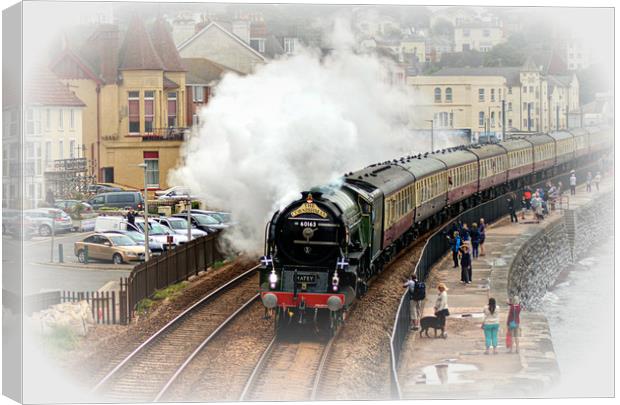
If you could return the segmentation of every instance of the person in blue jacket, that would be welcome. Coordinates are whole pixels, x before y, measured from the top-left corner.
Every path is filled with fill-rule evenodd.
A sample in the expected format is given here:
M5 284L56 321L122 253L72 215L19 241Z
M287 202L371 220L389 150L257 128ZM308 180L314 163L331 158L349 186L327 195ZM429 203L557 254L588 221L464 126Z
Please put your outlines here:
M461 246L461 239L458 231L455 231L452 236L453 237L449 238L450 242L450 248L452 252L454 264L454 268L458 268L459 264L458 258L459 250Z

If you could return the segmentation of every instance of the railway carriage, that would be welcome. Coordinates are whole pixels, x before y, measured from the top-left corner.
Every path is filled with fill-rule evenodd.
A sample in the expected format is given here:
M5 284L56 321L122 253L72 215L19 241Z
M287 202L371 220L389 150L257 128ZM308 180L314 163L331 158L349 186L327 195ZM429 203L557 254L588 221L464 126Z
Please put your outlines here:
M555 140L555 162L556 170L564 170L568 168L569 163L573 161L575 157L575 138L571 133L563 131L549 133L549 136Z
M475 154L468 150L458 150L446 153L444 149L443 153L433 155L432 157L442 162L447 168L447 203L446 207L451 215L453 215L473 205L473 196L478 190L478 158Z
M414 176L415 180L414 194L415 198L415 224L424 230L428 229L441 221L441 214L446 204L447 194L447 178L446 165L442 162L431 157L434 155L428 155L424 157L409 159L401 165Z
M573 135L575 144L575 157L579 159L589 154L589 132L582 128L572 129L568 131Z
M511 188L523 186L524 178L532 173L533 169L533 151L532 144L523 139L516 138L514 139L510 139L501 143L502 147L506 148L507 154L507 180Z
M545 174L547 170L553 168L555 161L555 140L547 134L537 134L522 138L524 139L532 144L533 148L533 172L536 173L539 180Z
M488 144L481 146L472 146L467 149L477 156L478 160L479 170L478 193L483 198L493 198L497 193L496 187L505 185L507 178L507 161L506 150L498 144Z

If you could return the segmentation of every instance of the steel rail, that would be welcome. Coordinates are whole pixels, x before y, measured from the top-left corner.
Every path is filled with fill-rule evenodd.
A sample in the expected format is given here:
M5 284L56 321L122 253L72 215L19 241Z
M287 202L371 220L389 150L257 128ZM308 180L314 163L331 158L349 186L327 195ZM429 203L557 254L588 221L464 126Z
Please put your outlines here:
M200 306L234 285L243 280L254 272L261 265L257 265L246 271L212 291L178 315L140 345L135 349L109 372L108 372L90 392L94 393L101 387L133 358L150 344L157 338L167 332L171 327L190 314Z
M244 401L250 389L253 385L256 378L260 370L263 366L266 359L273 349L274 346L277 339L277 335L275 335L272 340L263 353L259 359L250 376L247 381L241 394L239 398L239 402Z
M335 335L330 338L325 347L321 357L315 377L311 393L311 399L313 402L316 398L317 394L324 368L331 350L333 343L338 334L337 332ZM339 332L342 328L337 331Z
M188 357L184 362L171 377L157 395L153 401L154 402L158 402L178 377L195 357L200 353L209 342L216 336L235 318L245 309L251 304L255 302L261 295L258 293L240 307L217 327L208 337L204 339L201 343Z

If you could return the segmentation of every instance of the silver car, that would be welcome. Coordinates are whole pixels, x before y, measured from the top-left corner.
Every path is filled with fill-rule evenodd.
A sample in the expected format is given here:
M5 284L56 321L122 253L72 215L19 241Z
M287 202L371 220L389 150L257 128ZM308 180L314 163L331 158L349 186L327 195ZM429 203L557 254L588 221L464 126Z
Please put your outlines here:
M36 209L24 210L24 220L29 222L36 228L39 235L42 236L50 236L53 232L58 233L71 231L73 228L73 224L70 216L60 209L54 208L40 208Z
M188 231L188 223L186 219L178 217L155 217L154 220L167 227L173 232L178 235L187 235ZM192 240L202 236L206 236L208 233L195 227L192 227L191 232Z
M187 235L176 234L170 229L151 219L149 219L149 237L158 242L162 243L167 246L168 244L168 236L172 236L172 244L176 246L187 242ZM144 219L135 219L135 225L139 232L144 233Z

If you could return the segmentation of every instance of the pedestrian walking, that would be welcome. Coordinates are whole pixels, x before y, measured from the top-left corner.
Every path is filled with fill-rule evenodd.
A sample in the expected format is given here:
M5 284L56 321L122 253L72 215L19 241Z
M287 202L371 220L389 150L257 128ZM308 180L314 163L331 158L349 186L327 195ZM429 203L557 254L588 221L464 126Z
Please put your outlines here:
M526 186L522 197L522 204L523 208L522 213L522 220L525 220L525 212L531 209L531 204L532 194L531 190L529 186Z
M515 206L516 202L516 196L513 192L508 195L507 202L507 207L510 214L511 223L514 222L514 223L518 223L518 218L517 218Z
M128 213L126 214L127 220L128 223L134 226L135 226L135 213L132 207L128 207Z
M569 179L570 191L571 195L576 195L577 178L576 177L575 170L571 170L571 174Z
M507 324L506 342L506 346L509 350L508 351L510 354L512 351L512 344L515 343L516 353L519 353L519 340L521 331L520 326L520 317L521 307L519 297L515 295L510 300L508 303L509 307L508 311Z
M464 284L471 284L472 272L472 263L471 254L469 253L469 249L468 245L463 245L461 249L460 257L461 269L461 282Z
M538 194L537 192L532 199L532 208L533 210L538 223L542 220L544 219L543 207L542 200Z
M558 194L557 190L558 190L556 186L550 183L549 184L548 193L551 206L551 210L555 210L555 207L557 202Z
M595 177L594 178L594 182L596 187L597 193L599 190L599 186L601 179L601 173L599 172L598 171Z
M489 298L488 305L483 308L484 316L483 324L481 326L484 331L485 339L485 345L486 347L485 354L489 354L490 347L493 346L493 353L497 354L499 324L499 308L494 298Z
M462 245L469 244L470 244L470 229L469 229L467 224L465 223L463 223L462 228L460 232L461 242Z
M470 235L472 248L472 252L471 253L473 258L476 259L479 255L479 248L480 244L481 234L479 230L478 225L474 222L470 231Z
M448 297L447 293L448 289L444 283L439 283L437 287L438 292L434 308L435 312L435 316L439 319L445 331L446 327L446 317L449 316ZM447 333L444 332L443 337L447 337Z
M591 186L593 178L591 172L588 172L586 182L586 190L589 194L592 191Z
M421 314L421 309L422 303L425 298L426 291L425 290L425 282L417 282L417 277L415 274L411 274L410 278L404 285L404 287L408 288L408 293L410 302L411 324L411 330L419 330L419 322Z
M458 231L455 231L449 241L451 250L453 255L454 268L457 268L459 266L458 257L459 250L461 246L461 239Z
M480 234L480 254L481 256L485 256L485 251L484 247L486 236L486 223L484 218L480 218L480 222L478 227Z

